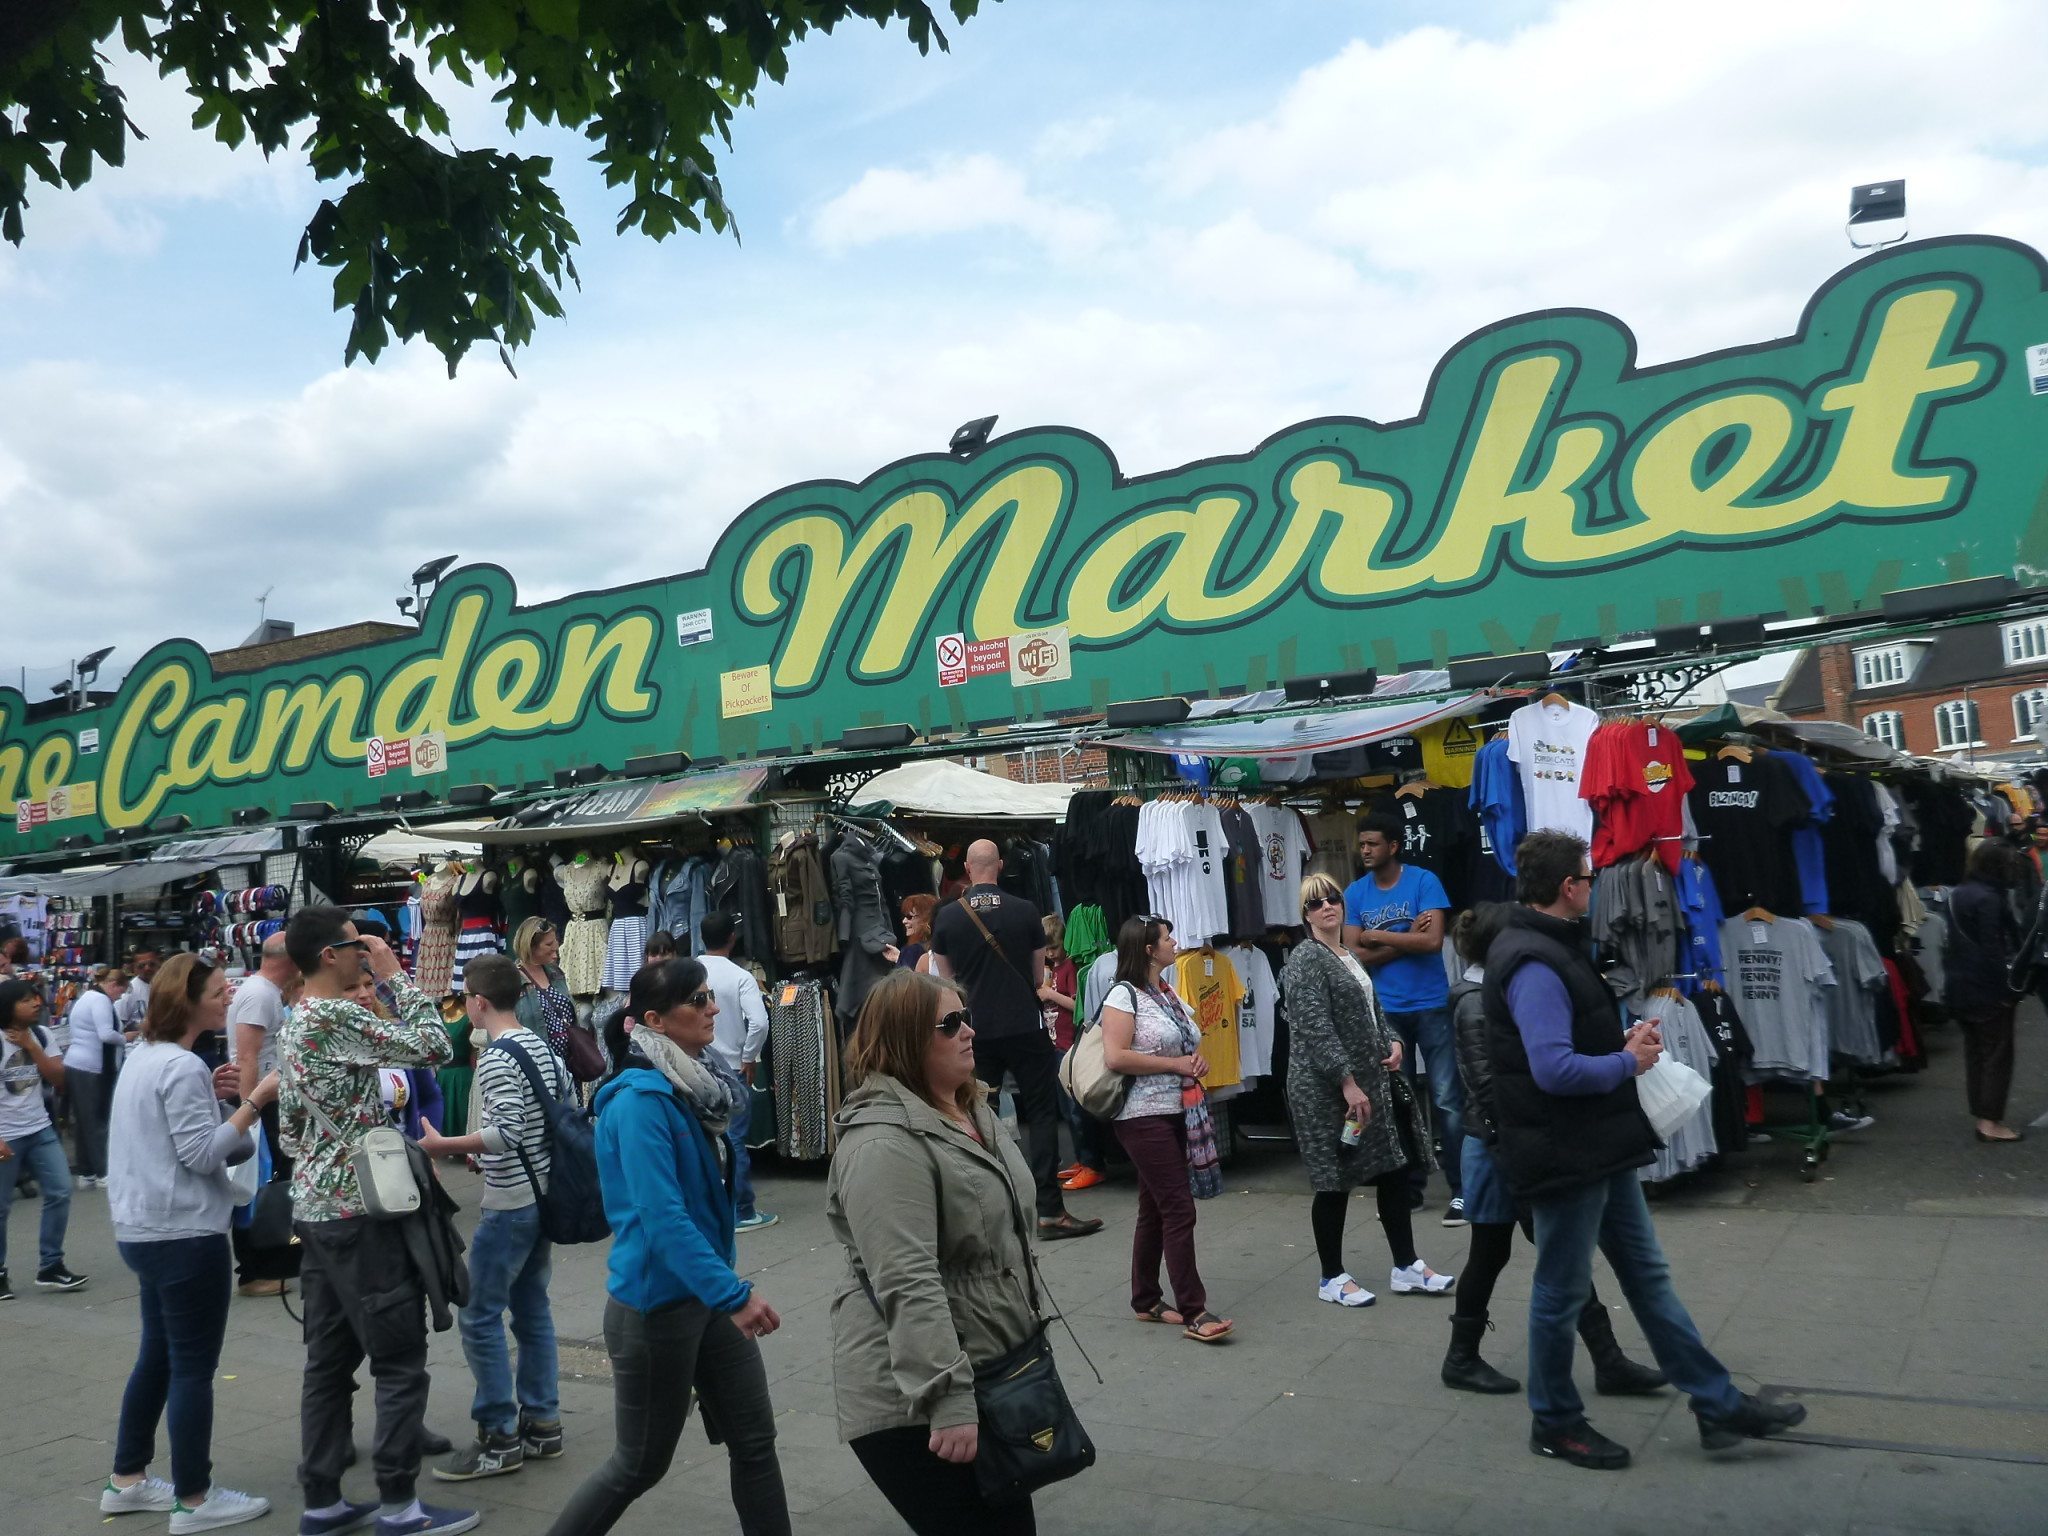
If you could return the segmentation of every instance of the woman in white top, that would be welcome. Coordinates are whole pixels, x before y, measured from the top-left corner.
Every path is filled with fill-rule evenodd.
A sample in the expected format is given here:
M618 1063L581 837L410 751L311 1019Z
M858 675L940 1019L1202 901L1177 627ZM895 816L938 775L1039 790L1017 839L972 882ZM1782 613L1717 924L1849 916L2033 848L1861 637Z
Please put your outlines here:
M75 1001L69 1013L70 1040L64 1054L65 1088L74 1127L75 1163L78 1187L87 1188L105 1184L107 1170L107 1124L119 1060L119 1050L128 1040L116 1018L114 1006L127 992L128 976L119 969L105 969Z
M269 1511L269 1501L214 1484L210 1456L214 1375L224 1340L233 1279L228 1230L236 1198L226 1169L256 1151L251 1131L279 1090L274 1071L223 1121L219 1102L238 1092L239 1069L227 1064L212 1073L191 1048L201 1034L224 1029L229 992L225 971L201 957L179 953L163 963L154 983L140 1044L122 1070L113 1100L109 1203L119 1254L140 1282L141 1331L137 1359L124 1393L112 1470L99 1505L106 1514L168 1510L170 1536L189 1536L258 1518ZM168 1418L172 1483L146 1476L159 1421Z
M1197 1024L1165 978L1178 953L1170 921L1151 915L1126 919L1118 933L1116 982L1106 996L1100 1014L1106 1066L1131 1077L1125 1103L1113 1127L1137 1173L1140 1189L1133 1243L1132 1306L1139 1320L1181 1326L1185 1337L1208 1344L1229 1336L1234 1323L1209 1311L1194 1251L1195 1205L1189 1178L1184 1090L1206 1072ZM1174 1291L1174 1308L1164 1305L1159 1279L1162 1256Z

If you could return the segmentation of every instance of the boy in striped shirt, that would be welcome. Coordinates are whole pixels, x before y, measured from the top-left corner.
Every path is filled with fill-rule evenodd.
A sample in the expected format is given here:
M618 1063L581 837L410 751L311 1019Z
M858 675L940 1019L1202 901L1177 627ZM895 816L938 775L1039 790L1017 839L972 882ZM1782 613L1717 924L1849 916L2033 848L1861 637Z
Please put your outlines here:
M476 1442L433 1471L437 1479L457 1481L517 1472L527 1456L548 1460L562 1455L563 1439L559 1416L556 1338L549 1301L551 1246L541 1229L535 1181L544 1189L550 1165L546 1114L514 1052L525 1055L556 1099L570 1095L570 1075L542 1038L521 1025L515 1014L522 986L519 968L503 954L472 958L464 968L465 1007L473 1029L489 1037L475 1073L480 1131L451 1138L430 1127L419 1143L431 1156L476 1155L485 1178L479 1221L469 1251L470 1302L460 1313L460 1335L476 1385L472 1414L477 1426ZM516 1384L507 1354L503 1318L508 1308L519 1353Z

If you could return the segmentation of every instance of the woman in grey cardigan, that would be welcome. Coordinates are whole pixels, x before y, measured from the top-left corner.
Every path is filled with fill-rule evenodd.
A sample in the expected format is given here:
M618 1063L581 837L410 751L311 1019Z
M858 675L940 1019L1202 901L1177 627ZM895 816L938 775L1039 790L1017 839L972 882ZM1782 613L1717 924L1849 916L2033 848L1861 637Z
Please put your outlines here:
M105 1514L168 1510L171 1536L184 1536L253 1520L269 1512L269 1501L214 1484L210 1459L214 1373L223 1345L231 1294L232 1264L228 1234L235 1199L226 1168L255 1154L252 1129L278 1093L277 1073L269 1073L225 1120L219 1102L238 1092L238 1070L230 1065L211 1073L191 1047L202 1033L224 1029L229 993L225 972L205 959L180 953L165 961L154 980L139 1044L119 1075L109 1120L109 1204L119 1255L138 1278L141 1324L138 1355L124 1394L111 1475L99 1502ZM172 1483L146 1476L159 1420L168 1416Z
M1344 893L1328 875L1311 875L1302 885L1302 910L1309 938L1292 949L1279 978L1289 1031L1288 1099L1299 1149L1313 1189L1312 1222L1321 1268L1319 1299L1351 1308L1370 1305L1376 1298L1349 1275L1341 1255L1349 1192L1362 1183L1375 1185L1380 1221L1392 1253L1391 1289L1398 1294L1444 1294L1454 1278L1431 1270L1414 1251L1407 1183L1401 1173L1429 1144L1415 1095L1395 1088L1402 1044L1387 1025L1369 976L1343 945ZM1347 1121L1356 1125L1356 1140L1346 1145Z

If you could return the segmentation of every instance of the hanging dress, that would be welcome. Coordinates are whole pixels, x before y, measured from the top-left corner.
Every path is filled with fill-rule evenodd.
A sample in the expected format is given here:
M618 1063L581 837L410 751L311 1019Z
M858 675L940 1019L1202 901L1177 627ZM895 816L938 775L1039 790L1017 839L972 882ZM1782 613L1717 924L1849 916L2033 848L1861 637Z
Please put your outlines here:
M451 990L461 991L466 963L480 954L502 953L504 949L501 927L502 905L497 896L480 880L476 888L458 896L459 923L450 983Z
M583 864L561 865L556 877L571 914L561 941L560 964L573 996L593 996L604 986L609 897L609 864L593 861Z
M622 887L610 888L611 915L602 980L606 989L625 991L630 987L633 976L643 964L646 940L650 930L647 913L648 887L646 881L634 881Z
M452 990L451 976L455 953L458 916L457 877L437 875L426 883L420 897L421 931L414 981L419 990L430 998L439 998Z
M439 1128L444 1134L452 1136L464 1135L475 1129L471 1122L471 1105L474 1071L470 1023L465 1012L451 1022L443 1016L443 1025L454 1048L454 1056L449 1064L438 1070L437 1079L442 1094L444 1123Z

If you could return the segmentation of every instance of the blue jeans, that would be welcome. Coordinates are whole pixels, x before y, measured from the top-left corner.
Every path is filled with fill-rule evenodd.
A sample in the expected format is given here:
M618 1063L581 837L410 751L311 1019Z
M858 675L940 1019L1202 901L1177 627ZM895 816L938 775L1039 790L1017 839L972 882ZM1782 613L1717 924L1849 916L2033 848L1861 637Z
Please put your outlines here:
M746 1139L751 1123L751 1089L741 1079L741 1088L725 1133L732 1160L733 1188L736 1218L743 1220L756 1216L755 1195L751 1179L751 1161Z
M1563 1428L1584 1418L1583 1403L1571 1375L1578 1318L1590 1294L1592 1258L1596 1244L1607 1258L1658 1363L1676 1387L1691 1396L1694 1412L1720 1415L1733 1411L1741 1398L1725 1367L1707 1348L1675 1291L1635 1169L1625 1169L1593 1183L1531 1200L1537 1248L1530 1314L1528 1395L1534 1417L1547 1428Z
M1418 1054L1427 1068L1427 1080L1433 1104L1433 1133L1441 1149L1438 1160L1454 1197L1462 1188L1461 1158L1464 1138L1462 1085L1456 1061L1452 1016L1446 1007L1411 1012L1387 1012L1386 1018L1403 1042L1402 1072L1413 1082ZM1427 1181L1427 1168L1410 1170L1418 1186Z
M460 1312L460 1332L465 1356L476 1383L471 1416L480 1427L503 1435L516 1432L521 1415L531 1422L552 1423L559 1419L556 1335L548 1294L551 1272L551 1244L542 1233L537 1205L514 1209L484 1209L468 1251L470 1302ZM509 1307L518 1353L516 1392L505 1340L503 1315Z
M138 1276L141 1326L138 1354L123 1396L112 1471L119 1476L141 1475L154 1457L157 1424L167 1417L173 1486L179 1498L193 1505L209 1490L212 1480L210 1445L214 1408L213 1375L222 1351L231 1297L230 1240L224 1235L116 1244L123 1262Z
M17 1180L24 1167L41 1189L39 1268L46 1269L63 1264L63 1251L72 1194L72 1174L57 1132L47 1127L9 1143L13 1156L0 1162L0 1272L7 1268L7 1216L12 1210Z

